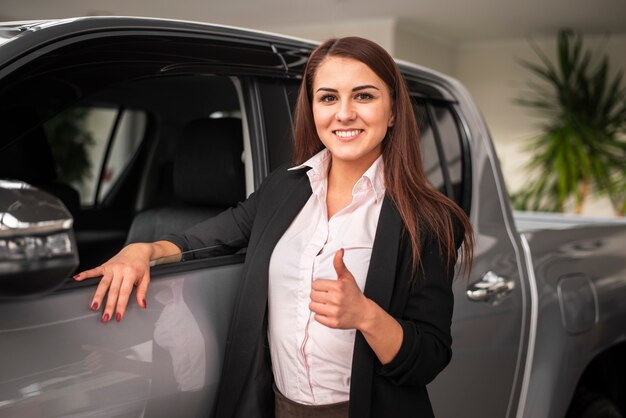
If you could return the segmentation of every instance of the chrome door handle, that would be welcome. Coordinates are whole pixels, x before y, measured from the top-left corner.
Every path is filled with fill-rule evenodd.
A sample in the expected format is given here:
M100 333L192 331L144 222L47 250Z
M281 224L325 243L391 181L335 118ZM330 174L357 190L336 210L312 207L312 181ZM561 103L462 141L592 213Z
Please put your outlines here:
M491 271L489 271L483 275L481 279L476 282L472 283L466 291L467 298L471 301L476 302L486 302L495 305L499 304L504 297L512 292L515 287L515 283L513 280L502 277Z

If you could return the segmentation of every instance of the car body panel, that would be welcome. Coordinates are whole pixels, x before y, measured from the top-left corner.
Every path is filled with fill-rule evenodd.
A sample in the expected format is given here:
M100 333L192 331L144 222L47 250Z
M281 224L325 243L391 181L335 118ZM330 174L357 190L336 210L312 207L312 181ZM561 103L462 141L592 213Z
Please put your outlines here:
M564 416L582 373L591 361L601 352L626 341L626 312L624 308L624 296L626 292L626 265L624 255L626 239L626 224L608 222L603 226L581 226L556 230L540 230L525 233L534 264L538 295L538 316L536 344L529 385L528 403L524 416L543 418ZM588 298L576 294L576 290L563 294L562 281L581 276L587 281L592 297ZM569 329L564 310L572 310L570 314L588 326L577 329ZM590 311L594 313L591 324L583 317ZM583 295L588 294L583 287Z
M0 335L4 355L0 357L0 415L4 417L87 416L117 417L122 416L171 416L173 412L188 417L212 409L220 374L231 310L241 275L243 257L233 256L235 263L208 268L198 268L203 261L194 262L194 269L176 273L160 274L156 267L147 302L147 310L142 309L133 300L121 322L100 323L102 313L90 311L87 306L95 287L85 286L57 292L36 300L15 301L0 304Z

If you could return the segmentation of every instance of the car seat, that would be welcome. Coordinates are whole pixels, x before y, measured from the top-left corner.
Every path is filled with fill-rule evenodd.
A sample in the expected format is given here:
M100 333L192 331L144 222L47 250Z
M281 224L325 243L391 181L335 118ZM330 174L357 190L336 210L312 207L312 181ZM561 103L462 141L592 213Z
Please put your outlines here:
M242 161L243 146L242 119L229 118L205 118L192 121L184 128L182 137L177 146L173 164L172 175L173 195L168 205L143 211L134 218L128 234L126 243L141 242L152 242L169 233L178 233L208 218L213 216L245 199L245 180L244 165Z

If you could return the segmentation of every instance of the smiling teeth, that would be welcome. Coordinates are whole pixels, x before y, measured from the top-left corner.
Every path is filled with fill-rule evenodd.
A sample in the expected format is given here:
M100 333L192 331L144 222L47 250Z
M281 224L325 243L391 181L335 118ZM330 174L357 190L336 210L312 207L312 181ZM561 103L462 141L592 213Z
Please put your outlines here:
M352 130L348 131L335 131L335 134L339 137L345 138L348 137L352 137L357 135L362 131L358 130Z

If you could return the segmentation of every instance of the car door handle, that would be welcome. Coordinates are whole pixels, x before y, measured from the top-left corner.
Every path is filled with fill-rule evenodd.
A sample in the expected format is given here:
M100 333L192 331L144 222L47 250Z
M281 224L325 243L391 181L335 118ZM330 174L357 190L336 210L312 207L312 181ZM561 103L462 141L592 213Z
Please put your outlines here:
M466 295L469 300L475 302L486 302L495 305L499 304L504 297L512 292L515 287L515 281L498 275L491 271L489 271L481 277L481 279L471 284L466 291Z

